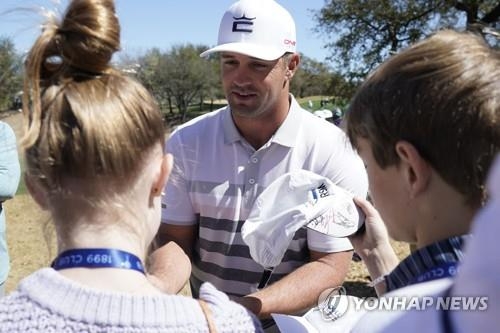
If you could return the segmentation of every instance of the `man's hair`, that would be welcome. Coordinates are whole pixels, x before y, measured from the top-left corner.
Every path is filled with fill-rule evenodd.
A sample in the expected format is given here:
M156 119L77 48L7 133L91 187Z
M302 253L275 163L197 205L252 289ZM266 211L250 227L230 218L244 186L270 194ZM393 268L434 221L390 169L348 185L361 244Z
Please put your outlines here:
M357 147L357 137L368 139L375 159L382 169L400 163L394 145L402 139L414 145L424 159L430 163L443 179L466 197L468 204L476 206L483 203L486 197L484 183L493 158L500 149L500 55L479 36L471 33L443 30L393 56L374 71L361 86L352 100L347 115L347 134L352 144Z
M295 54L296 53L287 52L281 57L283 61L284 70L285 69L287 69L289 65L290 62Z

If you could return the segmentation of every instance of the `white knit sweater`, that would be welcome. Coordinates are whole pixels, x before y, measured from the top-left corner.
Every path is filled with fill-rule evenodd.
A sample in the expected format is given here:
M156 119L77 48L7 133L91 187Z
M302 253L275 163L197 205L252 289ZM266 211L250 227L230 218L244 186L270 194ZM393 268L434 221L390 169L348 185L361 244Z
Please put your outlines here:
M195 299L179 295L142 296L115 292L107 292L86 287L66 278L51 268L42 268L21 281L16 291L0 300L0 332L45 332L111 332L115 333L130 332L208 332L206 320L199 304ZM242 306L233 302L223 293L210 284L205 282L200 291L200 298L208 303L218 332L262 332L259 321Z

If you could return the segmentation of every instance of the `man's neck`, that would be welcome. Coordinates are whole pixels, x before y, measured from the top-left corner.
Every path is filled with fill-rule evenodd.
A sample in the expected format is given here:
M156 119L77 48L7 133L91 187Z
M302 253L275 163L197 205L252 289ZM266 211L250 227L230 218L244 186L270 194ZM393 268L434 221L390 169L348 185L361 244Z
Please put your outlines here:
M291 103L287 101L286 105L279 105L273 110L262 116L254 118L249 118L238 116L232 114L232 118L236 127L245 140L256 150L257 150L267 143L276 132L285 120L288 114Z

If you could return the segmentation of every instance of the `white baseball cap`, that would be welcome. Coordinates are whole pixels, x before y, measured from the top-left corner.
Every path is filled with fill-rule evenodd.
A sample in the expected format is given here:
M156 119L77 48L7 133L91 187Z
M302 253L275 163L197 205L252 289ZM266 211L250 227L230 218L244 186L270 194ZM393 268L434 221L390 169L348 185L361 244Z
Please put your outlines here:
M243 240L247 245L252 259L265 268L275 267L280 263L296 231L304 226L313 230L336 237L345 237L355 233L364 224L364 213L354 204L352 194L336 185L328 178L306 170L297 170L282 175L272 182L257 198L248 217L242 226L241 233Z
M200 54L201 58L216 52L233 52L264 60L274 60L279 58L288 52L296 53L296 32L294 20L287 10L273 0L240 0L229 7L223 16L219 26L218 45Z

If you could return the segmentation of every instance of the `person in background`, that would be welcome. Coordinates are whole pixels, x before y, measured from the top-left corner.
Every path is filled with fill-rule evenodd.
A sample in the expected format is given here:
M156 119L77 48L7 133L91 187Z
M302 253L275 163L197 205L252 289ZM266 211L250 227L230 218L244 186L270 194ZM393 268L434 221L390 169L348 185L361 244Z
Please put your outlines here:
M224 14L220 23L218 45L202 53L204 57L213 54L220 55L222 85L229 105L183 124L172 134L167 143L167 150L174 155L175 164L163 198L162 222L158 235L161 245L173 240L180 245L192 260L191 284L193 295L197 295L201 284L207 280L262 318L265 328L274 329L270 313L295 314L316 305L320 293L326 289L343 284L352 256L352 247L348 239L336 238L303 228L296 233L281 263L270 277L263 274L263 268L252 260L248 248L241 238L241 227L248 216L256 197L273 181L282 174L296 170L305 169L329 178L336 184L360 196L365 196L367 191L367 177L360 159L349 144L343 130L301 108L289 91L290 83L301 61L296 48L295 23L289 12L273 0L241 0L231 5Z
M10 265L6 234L6 222L3 204L6 200L13 198L17 190L20 179L20 166L18 156L15 133L7 123L0 121L0 297L4 296L5 283L8 276Z
M463 246L468 240L473 217L487 200L486 177L495 156L500 150L500 56L481 37L471 33L443 30L411 46L390 58L377 68L363 83L352 100L347 115L346 132L364 162L368 174L370 195L373 205L360 197L356 201L366 214L365 234L351 238L354 248L366 265L379 295L410 285L453 275L463 256ZM400 263L389 242L389 235L395 240L416 244L416 250Z
M255 316L209 284L201 285L200 300L173 294L185 283L189 274L189 261L180 248L170 244L158 250L178 258L175 268L160 285L161 289L148 279L148 270L145 266L146 255L160 223L162 191L171 170L172 157L163 150L165 132L161 114L156 102L142 85L109 65L113 55L120 47L120 28L113 0L72 0L60 21L54 17L46 23L26 58L23 110L27 127L23 142L26 164L26 184L35 201L51 215L57 238L57 256L49 267L40 269L22 280L14 292L0 300L0 332L235 332L260 332L260 324Z
M335 107L332 112L333 114L332 118L332 122L337 126L341 126L341 124L343 120L343 114L339 107Z

